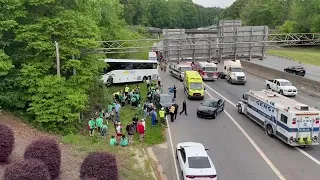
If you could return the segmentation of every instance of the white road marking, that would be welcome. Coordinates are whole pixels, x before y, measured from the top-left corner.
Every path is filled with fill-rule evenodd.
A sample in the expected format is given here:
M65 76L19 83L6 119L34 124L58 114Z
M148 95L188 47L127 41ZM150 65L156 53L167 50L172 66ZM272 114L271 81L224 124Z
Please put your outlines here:
M166 117L166 121L168 128L169 139L171 147L173 159L176 173L176 177L177 179L175 180L180 180L179 172L178 169L176 159L174 150L175 148L173 145L172 137L170 129L170 127L167 116Z
M295 147L296 149L308 158L320 166L320 162L315 158L306 152L302 149L298 147ZM236 104L235 104L222 95L206 84L204 83L205 86L218 95L224 99L225 99L225 101L229 102L231 105L236 106ZM211 96L207 91L205 92L210 96Z
M299 147L295 147L296 149L310 159L320 166L320 161L319 161L315 158L300 148Z
M286 179L281 173L275 166L271 161L264 153L254 141L246 132L237 122L225 109L224 111L225 113L229 118L237 127L244 135L256 150L269 166L279 178L281 180L286 180ZM207 94L212 98L213 96L209 93L206 91ZM223 98L227 100L227 99L222 96L221 97Z

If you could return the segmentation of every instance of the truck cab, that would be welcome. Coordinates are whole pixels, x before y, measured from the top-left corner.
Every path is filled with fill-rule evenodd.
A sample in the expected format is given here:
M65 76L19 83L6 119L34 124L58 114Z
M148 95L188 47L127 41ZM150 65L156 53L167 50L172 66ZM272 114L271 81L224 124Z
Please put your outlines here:
M220 74L221 78L226 78L227 81L231 84L243 84L243 86L246 82L247 81L245 73L244 74L243 69L240 60L228 60L224 61L224 68L222 73L221 76Z
M211 62L196 62L192 64L192 69L199 72L199 73L203 79L204 80L214 80L218 79L218 74L219 74L217 70L217 65L215 63Z
M202 78L197 71L186 71L185 74L183 83L184 87L184 90L189 100L190 99L199 99L203 100L204 99L205 87L204 87Z

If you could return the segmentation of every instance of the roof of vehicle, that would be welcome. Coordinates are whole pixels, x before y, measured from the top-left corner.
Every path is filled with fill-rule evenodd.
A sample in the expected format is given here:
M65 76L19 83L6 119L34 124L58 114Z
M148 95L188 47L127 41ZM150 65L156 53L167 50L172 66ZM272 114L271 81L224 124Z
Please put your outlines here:
M217 65L213 62L198 62L200 66L213 67L217 67Z
M289 80L283 79L273 79L278 81L281 82L291 82Z
M111 62L130 62L145 63L157 63L157 60L144 60L130 59L104 59L104 62L108 62L106 63Z
M208 98L204 101L218 101L220 99L214 98Z
M198 72L196 71L185 71L185 76L199 77L202 78Z
M304 69L304 67L298 65L296 66L290 66L287 68L295 68Z
M249 95L251 92L256 96L260 97L269 101L269 103L272 102L274 103L274 106L284 108L288 108L289 106L290 112L296 113L303 112L318 111L320 114L320 111L314 108L307 105L303 104L299 102L294 99L289 98L285 96L283 96L275 92L273 92L269 90L263 89L265 90L258 91L249 91ZM310 110L306 111L302 111L295 108L297 106L308 106Z
M179 143L178 146L182 146L185 150L187 155L189 156L187 157L203 156L208 156L204 146L203 145L203 144L195 142L182 142L184 143Z

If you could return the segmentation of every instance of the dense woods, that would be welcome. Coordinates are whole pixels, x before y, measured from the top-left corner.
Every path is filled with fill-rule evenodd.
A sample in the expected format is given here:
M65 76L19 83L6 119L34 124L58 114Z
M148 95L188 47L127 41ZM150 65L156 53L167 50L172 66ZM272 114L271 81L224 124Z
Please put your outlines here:
M231 5L231 6L227 8L221 13L220 18L225 19L242 19L246 25L266 25L270 28L275 29L280 32L286 33L303 32L307 33L312 32L320 32L320 0L238 0Z
M124 10L122 15L128 25L139 25L155 27L163 29L168 28L181 28L188 29L201 27L210 26L218 22L218 18L222 10L222 9L214 7L210 8L206 8L202 6L193 3L192 0L119 0L123 4Z

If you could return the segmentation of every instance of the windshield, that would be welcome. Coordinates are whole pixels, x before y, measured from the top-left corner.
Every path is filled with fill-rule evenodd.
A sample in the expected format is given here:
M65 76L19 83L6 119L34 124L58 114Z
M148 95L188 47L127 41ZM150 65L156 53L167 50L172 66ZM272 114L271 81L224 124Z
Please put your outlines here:
M203 106L212 107L216 107L217 106L217 102L213 101L208 101L208 100L202 103Z
M170 95L161 95L160 98L160 103L171 103L172 101L172 99Z
M242 69L243 68L231 68L231 72L243 72Z
M217 67L205 67L204 66L203 71L217 71Z
M188 160L189 168L201 169L204 168L211 168L211 167L208 157L188 157Z
M191 70L191 67L180 67L180 71L183 72Z
M195 90L202 90L203 88L203 87L202 83L198 82L200 83L190 83L190 89Z
M292 83L290 82L280 82L280 85L283 86L292 86Z

